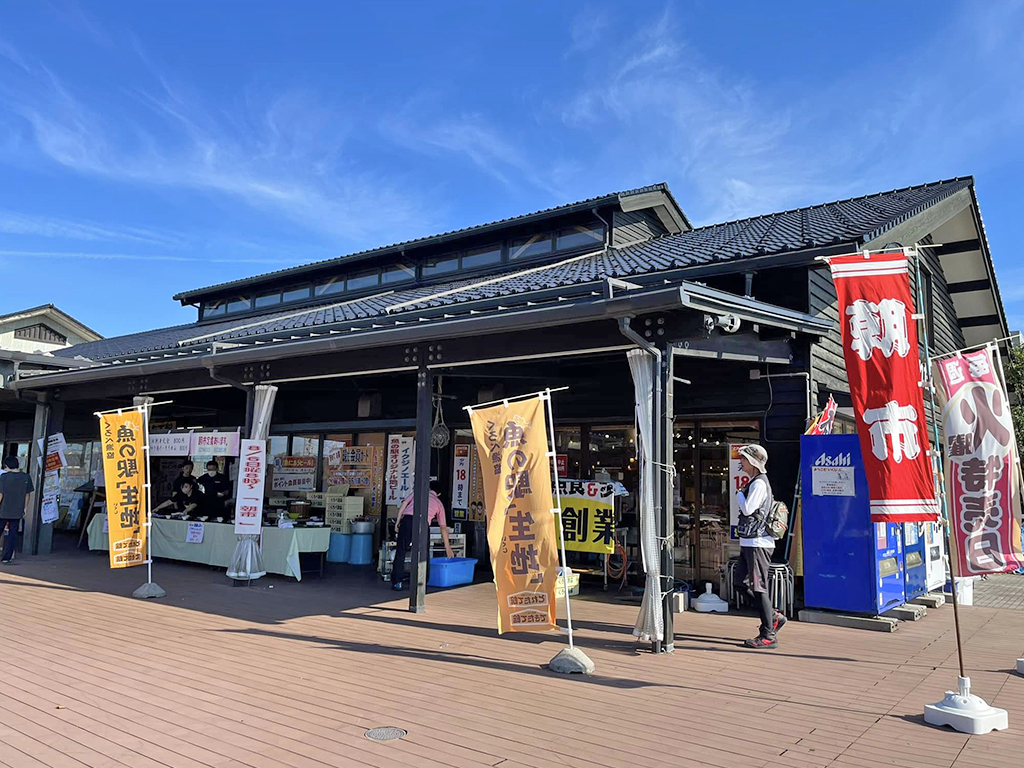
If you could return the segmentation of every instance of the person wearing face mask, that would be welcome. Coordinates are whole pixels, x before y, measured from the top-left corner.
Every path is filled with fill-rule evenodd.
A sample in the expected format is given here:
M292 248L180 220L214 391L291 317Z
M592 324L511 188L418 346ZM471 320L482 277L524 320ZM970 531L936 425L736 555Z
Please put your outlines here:
M231 483L225 474L219 472L217 461L211 460L206 463L206 473L197 479L204 496L204 511L212 517L221 517L224 513L226 500L231 492Z

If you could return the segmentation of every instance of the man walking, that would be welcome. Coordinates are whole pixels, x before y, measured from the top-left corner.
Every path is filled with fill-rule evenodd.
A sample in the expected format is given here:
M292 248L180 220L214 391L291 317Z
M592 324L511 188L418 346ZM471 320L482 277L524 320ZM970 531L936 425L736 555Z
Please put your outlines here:
M741 547L741 556L735 577L738 583L744 584L758 611L761 621L758 637L744 642L745 647L756 649L773 649L777 647L776 633L787 621L784 615L774 609L769 593L769 567L774 549L775 542L767 527L770 511L774 502L772 490L766 471L768 456L766 451L761 445L752 444L741 447L738 451L743 471L751 477L745 488L737 492L738 504L740 512L738 531Z
M2 554L2 564L9 564L14 558L18 542L20 522L27 511L29 494L35 489L28 473L19 471L19 462L17 456L8 456L2 461L5 471L0 477L0 535L6 527L7 532Z

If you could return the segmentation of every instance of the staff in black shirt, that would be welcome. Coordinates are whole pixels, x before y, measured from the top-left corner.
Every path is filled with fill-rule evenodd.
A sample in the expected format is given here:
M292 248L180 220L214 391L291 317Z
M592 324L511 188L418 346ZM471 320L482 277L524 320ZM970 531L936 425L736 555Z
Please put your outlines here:
M174 512L192 514L200 510L203 500L201 493L197 491L193 478L181 478L180 489L172 493L172 498L163 502L152 510L155 513L172 506Z
M181 467L181 474L174 479L172 488L173 492L177 493L181 491L182 484L187 481L195 485L196 478L192 474L194 466L192 460L186 460Z
M204 502L205 512L212 516L220 516L224 513L225 501L231 492L231 483L225 474L219 472L217 462L212 460L206 463L206 474L201 477L197 481L204 495Z

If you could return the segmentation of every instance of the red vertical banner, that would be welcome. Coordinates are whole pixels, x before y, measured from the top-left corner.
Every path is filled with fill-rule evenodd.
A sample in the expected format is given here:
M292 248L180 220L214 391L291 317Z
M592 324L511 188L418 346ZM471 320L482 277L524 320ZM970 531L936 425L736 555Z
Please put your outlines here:
M901 252L860 254L831 258L830 264L837 295L845 361L867 478L872 522L903 522L936 521L938 512L921 384L921 363L905 253Z
M944 401L943 416L948 497L953 528L959 547L958 574L966 576L1015 571L1024 564L1020 549L1020 501L1018 489L1016 450L1011 412L1005 389L996 374L995 364L988 349L942 359L936 363Z

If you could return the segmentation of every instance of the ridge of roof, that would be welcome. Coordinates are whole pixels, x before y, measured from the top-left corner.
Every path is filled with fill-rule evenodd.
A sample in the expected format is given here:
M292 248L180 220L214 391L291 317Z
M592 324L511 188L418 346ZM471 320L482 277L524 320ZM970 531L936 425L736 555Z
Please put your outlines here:
M397 242L281 269L248 277L179 292L171 298L183 303L192 297L260 280L281 277L290 274L311 271L334 264L339 264L374 254L384 253L398 249L424 245L447 238L459 237L492 228L527 221L533 218L569 212L582 206L588 206L602 202L612 202L620 198L655 192L665 192L688 226L689 221L664 181L654 184L627 190L617 191L531 212Z
M92 335L96 336L98 340L103 340L103 335L97 332L70 314L62 310L53 303L49 303L41 305L3 314L0 314L0 321L4 321L21 316L30 316L48 311L53 311L71 323L77 326Z

